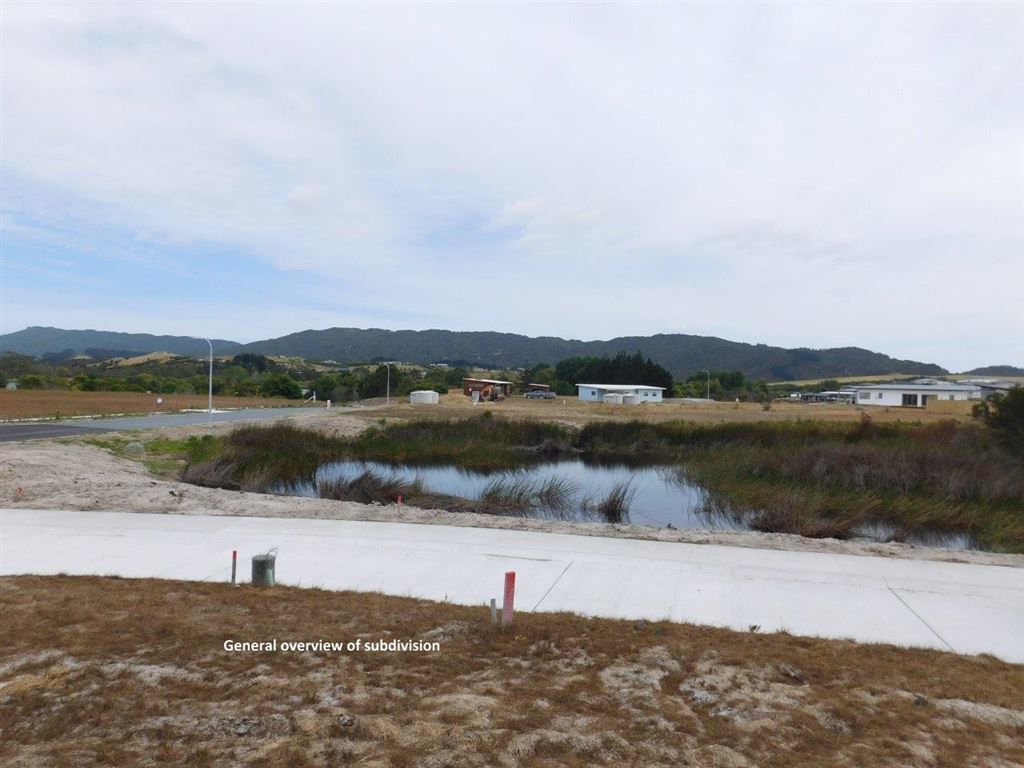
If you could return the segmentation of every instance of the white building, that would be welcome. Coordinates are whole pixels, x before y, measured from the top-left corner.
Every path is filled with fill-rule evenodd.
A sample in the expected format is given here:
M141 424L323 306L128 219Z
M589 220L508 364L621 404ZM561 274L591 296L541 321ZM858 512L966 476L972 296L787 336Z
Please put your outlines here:
M938 382L925 384L911 382L903 384L882 384L857 386L855 404L860 405L910 407L925 407L929 400L963 400L980 399L981 389L975 385Z
M410 393L409 398L411 404L420 404L435 405L439 403L439 393L432 390L418 390Z
M987 399L996 394L1005 394L1015 387L1020 385L1010 381L1003 381L988 379L974 379L962 381L963 384L975 386L980 389L980 395L982 399Z
M613 394L623 398L618 402L625 402L627 397L632 396L640 399L634 402L642 403L647 402L662 402L664 388L660 387L641 385L600 384L577 384L579 401L603 402L606 395ZM613 397L613 401L619 399Z

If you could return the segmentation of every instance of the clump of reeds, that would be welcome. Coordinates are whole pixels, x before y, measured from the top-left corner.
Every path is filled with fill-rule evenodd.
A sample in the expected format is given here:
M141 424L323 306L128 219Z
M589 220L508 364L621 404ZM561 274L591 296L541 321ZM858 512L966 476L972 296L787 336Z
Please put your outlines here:
M552 456L574 451L577 430L559 424L495 417L486 412L478 416L458 419L418 419L372 427L350 443L351 454L361 459L394 462L423 461L447 461L461 466L483 469L512 467L529 463L539 456Z
M582 506L583 511L610 523L619 524L628 519L628 512L636 493L631 480L625 480L615 485L602 500L584 499Z
M312 477L319 465L344 451L344 441L313 430L302 429L286 423L268 425L244 425L237 427L215 444L198 444L193 453L193 458L181 474L184 481L199 485L265 492L278 483L291 483Z
M481 511L509 514L524 514L539 510L559 515L567 514L573 507L573 499L577 491L577 485L565 479L553 476L542 479L531 479L526 477L513 475L492 479L480 493L479 499L483 506Z
M532 505L534 493L534 483L526 477L509 476L491 479L481 492L479 497L481 501L488 505L521 512L527 511Z
M407 482L396 475L385 475L368 468L354 477L339 476L327 478L317 477L314 484L317 497L342 501L351 501L366 504L376 503L381 504L393 503L401 496L408 500L423 492L422 484L418 481Z

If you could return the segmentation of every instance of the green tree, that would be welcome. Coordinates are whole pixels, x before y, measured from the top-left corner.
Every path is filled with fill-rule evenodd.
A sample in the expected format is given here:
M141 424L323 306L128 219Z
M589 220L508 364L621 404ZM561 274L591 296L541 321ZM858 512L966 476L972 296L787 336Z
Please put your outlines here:
M669 371L638 352L631 354L621 350L614 358L588 356L567 358L561 361L555 366L554 373L555 381L562 380L574 385L580 383L637 384L663 387L671 393L673 386L673 380Z
M298 382L291 378L288 374L282 373L272 373L265 376L260 383L260 391L262 395L270 397L281 397L291 399L298 399L302 397L302 392Z
M339 387L340 381L338 377L333 375L325 374L318 377L311 382L311 389L316 392L317 398L321 400L332 399L335 390Z

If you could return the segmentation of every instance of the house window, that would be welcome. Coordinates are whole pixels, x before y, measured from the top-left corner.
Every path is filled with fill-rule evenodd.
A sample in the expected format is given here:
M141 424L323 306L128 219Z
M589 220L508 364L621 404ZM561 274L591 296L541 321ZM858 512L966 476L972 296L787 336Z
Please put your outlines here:
M883 398L883 394L882 392L878 392L877 394L877 398L875 399L881 399Z
M906 394L906 393L902 395L902 406L910 406L914 407L918 406L918 394Z
M867 391L862 391L858 393L858 398L861 399L870 399L870 395L871 393Z

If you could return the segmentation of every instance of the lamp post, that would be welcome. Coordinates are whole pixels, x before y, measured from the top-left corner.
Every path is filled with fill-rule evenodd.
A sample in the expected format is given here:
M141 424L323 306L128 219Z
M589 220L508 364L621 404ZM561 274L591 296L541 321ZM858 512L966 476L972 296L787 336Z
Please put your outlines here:
M707 374L707 381L706 400L710 401L710 371L708 370L703 371Z
M387 371L386 392L386 406L389 407L390 403L390 364L386 362L382 364L386 366Z
M210 340L203 337L192 337L194 338L201 339L207 342L209 347L209 368L208 391L208 422L212 421L212 396L213 374L213 358L212 343Z

